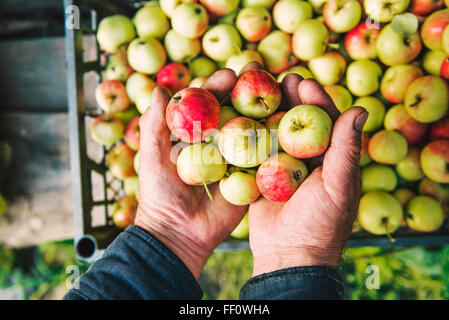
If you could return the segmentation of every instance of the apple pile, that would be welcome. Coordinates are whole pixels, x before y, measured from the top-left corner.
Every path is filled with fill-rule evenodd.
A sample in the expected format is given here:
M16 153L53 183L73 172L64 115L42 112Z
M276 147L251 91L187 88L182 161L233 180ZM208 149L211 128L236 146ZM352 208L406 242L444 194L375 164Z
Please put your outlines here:
M326 111L314 105L301 105L288 109L280 107L283 99L279 84L288 73L295 73L306 79L311 77L322 85L341 113L354 106L361 106L370 113L363 130L361 168L363 194L354 231L362 228L375 235L389 235L402 226L420 232L431 232L440 228L449 212L449 13L449 0L169 0L147 1L131 18L121 15L104 17L98 26L97 39L100 48L108 57L103 80L96 89L96 100L103 113L95 119L91 131L92 139L110 148L106 161L112 176L124 181L125 196L116 202L113 219L120 228L132 224L138 200L139 116L151 106L152 91L157 86L163 86L172 95L165 114L170 133L185 145L177 159L178 175L188 185L203 185L211 198L207 185L218 181L223 198L236 205L246 205L263 196L272 201L286 202L308 175L309 170L304 160L322 155L329 146L333 123ZM219 68L230 68L239 76L235 86L223 105L209 92L201 88L209 76ZM266 69L241 72L246 63L258 61Z

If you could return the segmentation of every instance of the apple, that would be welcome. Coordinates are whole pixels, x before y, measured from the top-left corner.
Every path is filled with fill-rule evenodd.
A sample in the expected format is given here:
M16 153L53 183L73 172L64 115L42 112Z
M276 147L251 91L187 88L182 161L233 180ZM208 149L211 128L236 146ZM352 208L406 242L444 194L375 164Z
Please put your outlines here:
M447 214L449 213L449 184L441 184L428 178L424 178L419 185L419 192L420 194L429 196L438 200Z
M95 95L96 101L99 106L104 112L109 113L113 113L123 111L127 109L130 106L131 102L126 94L126 90L124 85L121 81L117 80L107 80L100 83L97 87L95 91Z
M437 140L432 142L425 146L421 154L421 163L422 169L425 175L429 178L437 182L442 183L449 183L449 140Z
M170 24L165 14L160 7L158 2L152 1L146 3L142 8L137 11L134 17L132 22L134 23L139 38L145 38L152 37L161 39L166 33L170 28Z
M188 87L193 88L201 88L203 84L207 81L208 77L197 77L193 79L192 79L188 86Z
M271 145L270 142L270 133L262 124L252 119L244 117L237 117L226 123L222 128L219 135L218 142L219 149L224 158L230 163L238 167L249 168L257 166L267 159L269 157Z
M324 87L324 89L331 98L333 101L338 110L342 113L353 105L353 98L349 91L344 87L339 85L328 85Z
M381 130L372 136L369 143L368 149L370 157L375 161L379 163L386 164L396 164L407 156L408 151L408 147L406 139L399 133L395 131L385 130Z
M230 235L231 235L231 237L238 239L247 239L249 236L249 229L248 218L248 214L246 214L234 230Z
M221 106L220 118L219 123L216 129L212 130L212 132L208 132L209 136L206 139L207 143L208 142L218 143L218 139L220 132L221 128L227 123L233 119L242 116L231 106Z
M129 226L134 224L135 217L137 210L138 206L138 202L134 196L130 195L127 195L120 198L113 204L112 209L112 218L115 225L121 229L125 229Z
M277 150L278 152L283 151L283 150L278 141L278 130L279 124L281 120L286 113L286 112L281 111L273 114L267 118L264 124L265 126L270 132L271 137L272 153L273 155Z
M336 84L340 81L344 74L346 69L346 61L344 57L339 53L335 51L329 51L321 56L311 59L308 64L308 67L316 80L323 86Z
M126 16L117 14L103 18L100 22L98 26L97 33L96 37L99 44L102 49L108 53L114 53L124 44L129 42L136 37L135 29L130 19Z
M289 68L278 75L277 80L280 83L282 83L283 78L288 74L292 73L297 74L300 76L304 79L314 78L311 72L305 67L300 65L298 65Z
M407 89L412 82L423 75L421 68L415 65L412 65L400 65L389 67L385 72L381 82L380 89L383 96L390 102L395 104L402 103L404 100Z
M229 14L230 14L236 10L239 4L240 0L199 0L200 3L206 8L208 12L214 16L219 17L225 16Z
M298 59L293 55L292 48L292 37L288 34L278 30L275 30L262 39L257 46L257 50L261 55L265 63L265 67L269 72L274 74L278 74L284 71L298 62Z
M167 54L172 61L177 62L186 62L191 60L197 56L201 51L201 41L198 39L190 39L183 37L175 32L172 28L167 33L164 39L164 44Z
M124 182L123 187L126 194L134 196L138 201L139 199L139 179L137 175L130 177L124 179Z
M138 93L136 94L135 103L137 110L142 114L150 107L152 100L152 93L155 87L151 84L140 89Z
M197 2L197 0L159 0L159 3L161 8L167 16L167 17L171 17L175 8L181 3L188 2Z
M393 192L393 196L398 200L402 207L404 211L405 210L409 201L415 197L416 197L416 193L413 191L409 189L405 188L398 188Z
M189 69L192 76L193 77L208 77L214 73L217 69L217 67L215 63L211 60L205 57L201 56L200 56L188 62L189 64Z
M141 152L137 151L133 160L133 166L135 170L135 171L138 175L139 169L139 157L140 153Z
M353 106L359 106L363 108L369 112L368 118L363 128L363 132L372 132L377 130L381 128L383 123L385 112L385 107L381 100L375 97L370 96L361 97L356 99Z
M247 205L259 198L260 194L258 187L256 183L256 170L252 169L248 169L240 168L234 166L230 166L227 171L224 177L220 180L219 187L221 193L224 198L229 202L235 205Z
M263 70L252 70L245 72L240 76L231 92L231 100L234 107L242 115L257 119L266 118L275 112L278 108L282 99L282 93L275 78L267 72Z
M283 150L294 157L302 159L315 157L324 153L329 145L333 123L327 112L319 107L311 105L299 105L289 110L284 116L279 123L278 136L279 142Z
M372 163L367 166L361 169L362 191L364 193L375 191L383 191L390 192L396 189L398 181L397 177L393 169L389 166L375 163Z
M149 74L156 74L164 65L167 59L165 50L161 43L157 39L153 38L137 38L131 42L129 46L127 55L130 66L135 70L142 73Z
M257 51L251 50L245 50L241 52L241 53L231 57L226 61L226 63L225 67L231 69L238 75L245 65L253 61L259 62L263 67L264 63L264 62L261 56Z
M396 164L396 170L399 176L405 180L415 182L413 181L418 181L424 178L424 174L421 168L420 160L420 156L421 150L416 147L410 147L407 156Z
M449 141L449 117L446 117L431 125L429 132L429 140L432 141L443 139L448 139Z
M426 47L432 50L443 50L443 45L442 41L443 33L446 27L449 23L449 9L445 9L436 11L426 18L421 28L421 36Z
M126 92L129 98L132 102L135 102L137 93L143 88L146 87L150 87L154 88L158 85L155 82L146 75L142 73L136 72L132 73L126 82Z
M304 162L291 156L286 153L282 152L268 158L258 169L256 179L258 187L262 195L270 201L281 202L288 201L307 177L308 175L308 170Z
M106 160L106 164L109 169L110 173L116 178L122 180L128 177L134 176L136 174L135 172L133 163L135 155L135 151L134 151L125 144L123 143L115 146L107 155Z
M171 92L175 93L187 87L191 80L191 76L189 70L182 64L177 62L173 62L166 65L158 72L157 77L157 84L168 87Z
M427 196L418 196L410 200L405 211L405 216L408 226L413 230L421 232L430 232L435 231L439 229L443 223L444 219L444 215L442 207L438 201L434 199Z
M442 0L411 0L411 3L409 9L413 14L417 15L426 16L431 13L444 7L444 1Z
M123 136L125 130L124 125L121 120L114 116L109 114L103 114L95 118L90 131L92 139L96 142L106 146L110 146L120 140Z
M369 24L362 22L356 27L350 31L346 34L344 40L344 44L346 51L351 59L355 60L364 59L375 59L377 55L376 43L381 29L373 28L369 28Z
M127 61L126 52L124 49L122 50L119 49L115 54L109 56L105 71L105 80L115 80L126 81L129 77L134 71L129 65Z
M133 118L128 124L125 130L124 137L124 139L126 143L132 150L136 151L139 149L140 143L140 125L139 127L140 116L136 116L138 117Z
M418 31L410 35L404 34L396 31L392 28L392 24L387 24L381 31L378 37L376 45L378 57L382 63L388 66L406 64L414 60L420 53L422 46L420 37Z
M369 17L375 21L382 23L388 22L392 20L394 16L405 11L409 5L410 0L364 0L363 3L365 12Z
M440 72L440 76L446 79L447 81L449 78L449 56L447 56L443 61L441 65Z
M241 3L243 7L258 6L270 9L276 1L277 0L242 0Z
M317 19L307 19L309 20L302 21L298 27L295 31L292 39L293 53L301 60L308 61L325 53L329 37L329 33L326 27L322 22Z
M317 15L321 15L323 12L325 6L329 0L308 0L308 1L312 6L313 10Z
M402 134L407 141L409 145L415 145L421 143L425 138L427 130L427 125L419 122L410 117L403 105L395 105L388 110L385 116L384 121L384 125L385 129L390 130L395 130Z
M362 140L361 142L362 146L360 160L358 165L362 167L365 166L372 162L372 160L370 156L369 155L368 150L369 142L370 138L368 134L364 133L362 135Z
M186 38L192 39L201 37L206 30L209 24L209 19L208 14L206 10L202 5L195 3L189 3L185 2L187 3L182 3L175 7L171 17L171 22L173 30L180 35Z
M242 46L242 41L238 32L232 25L222 24L218 24L209 29L202 38L202 42L203 50L207 56L214 60L219 61L225 61L231 57L239 53Z
M430 50L425 53L422 62L424 70L429 74L439 76L440 74L442 64L447 55L444 51Z
M189 185L203 185L210 199L213 200L212 196L209 191L207 185L218 181L222 179L226 172L227 166L218 149L213 144L197 143L185 147L180 153L177 160L177 171L179 176L183 182Z
M348 67L346 71L346 84L351 93L357 96L367 96L374 93L378 90L379 86L380 79L382 75L382 70L378 63L366 59L353 61Z
M269 33L271 29L272 23L271 17L269 12L266 8L260 7L245 7L238 13L235 24L238 30L244 39L250 42L257 42L261 40Z
M361 227L371 233L378 235L383 235L387 234L391 238L390 234L397 230L400 226L403 218L403 210L398 200L394 196L382 191L375 191L364 194L360 201L358 215L358 219Z
M359 23L361 19L362 15L362 8L360 2L357 0L330 0L325 4L323 11L323 15L324 21L331 31L338 33L345 33L355 28Z
M424 76L414 80L408 87L406 93L404 104L407 111L411 117L420 122L425 123L434 122L444 117L448 110L449 104L449 88L445 80L437 76L430 75L428 76Z
M206 90L199 88L185 88L174 95L167 106L166 113L166 119L167 125L171 132L179 139L184 142L191 143L196 143L202 141L206 136L205 131L209 130L216 129L219 123L220 115L220 107L219 103L213 94Z
M276 3L273 8L273 17L274 23L278 29L287 33L293 33L297 28L302 21L310 19L313 17L313 10L311 4L306 1L298 0L281 0Z

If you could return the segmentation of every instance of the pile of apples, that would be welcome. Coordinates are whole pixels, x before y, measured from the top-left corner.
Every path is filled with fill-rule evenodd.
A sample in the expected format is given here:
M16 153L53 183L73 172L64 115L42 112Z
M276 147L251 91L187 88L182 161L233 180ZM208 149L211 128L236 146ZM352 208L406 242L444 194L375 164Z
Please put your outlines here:
M151 107L152 90L157 86L163 86L172 96L166 112L167 124L172 134L184 146L177 159L178 174L186 184L205 186L217 182L224 198L235 205L247 205L262 196L273 201L286 202L308 175L308 167L302 160L319 156L328 149L333 123L328 114L315 105L302 105L287 109L282 103L282 93L279 85L287 74L296 73L305 79L312 78L320 83L341 112L354 106L364 107L370 114L363 130L361 169L363 194L354 231L362 228L376 235L389 235L405 224L414 231L429 232L440 229L449 209L449 57L449 0L162 0L147 2L131 19L123 15L106 16L99 24L97 38L100 47L108 56L103 82L96 89L97 104L105 112L95 120L91 129L93 140L111 148L107 158L107 165L113 176L124 181L125 196L114 205L113 220L120 228L132 224L138 201L139 115ZM200 88L211 74L221 68L231 68L239 77L229 97L221 103L209 92ZM266 69L241 72L246 63L258 61Z

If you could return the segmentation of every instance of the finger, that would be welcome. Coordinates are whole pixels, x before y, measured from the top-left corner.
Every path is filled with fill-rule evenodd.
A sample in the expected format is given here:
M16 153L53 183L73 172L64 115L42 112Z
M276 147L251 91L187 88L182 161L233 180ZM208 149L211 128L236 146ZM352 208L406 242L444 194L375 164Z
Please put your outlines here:
M309 171L313 171L316 168L320 166L322 166L324 159L324 154L316 157L305 159L303 159L309 170Z
M303 104L307 104L314 105L318 106L324 109L335 123L340 114L339 110L335 106L332 100L321 85L314 79L306 79L301 81L298 87L298 93L301 100Z
M302 77L297 74L292 73L287 75L283 78L281 86L282 88L283 94L285 97L290 108L296 106L303 104L299 95L299 91L298 88L301 81L304 80Z
M230 69L222 69L215 72L210 76L208 78L205 83L200 88L210 91L217 99L221 104L224 99L230 92L233 88L237 80L237 77L234 71Z
M352 197L357 190L354 190L358 177L361 147L362 129L368 116L368 112L364 109L359 107L353 107L344 112L335 123L331 139L331 143L329 148L324 157L322 177L325 184L326 190L337 205L345 203L343 200L349 196Z
M241 70L239 73L239 76L245 72L252 70L264 70L264 68L260 63L256 61L252 61L252 62L247 63Z

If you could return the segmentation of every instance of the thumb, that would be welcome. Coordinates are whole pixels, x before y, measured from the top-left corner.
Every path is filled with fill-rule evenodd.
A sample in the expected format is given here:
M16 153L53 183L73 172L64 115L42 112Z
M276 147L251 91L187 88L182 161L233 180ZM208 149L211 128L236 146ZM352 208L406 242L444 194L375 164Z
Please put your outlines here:
M326 153L324 158L322 175L326 190L337 206L344 205L344 201L348 196L352 196L355 192L354 188L359 185L359 166L361 147L362 129L368 117L368 113L365 109L358 107L354 107L348 109L339 117L335 123L331 139L330 147Z

